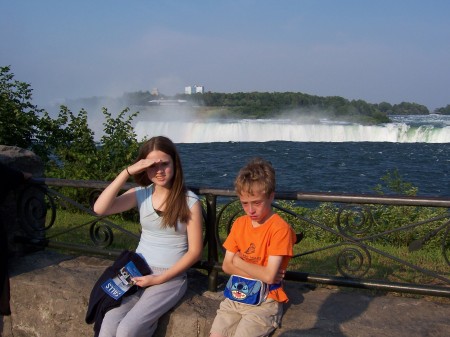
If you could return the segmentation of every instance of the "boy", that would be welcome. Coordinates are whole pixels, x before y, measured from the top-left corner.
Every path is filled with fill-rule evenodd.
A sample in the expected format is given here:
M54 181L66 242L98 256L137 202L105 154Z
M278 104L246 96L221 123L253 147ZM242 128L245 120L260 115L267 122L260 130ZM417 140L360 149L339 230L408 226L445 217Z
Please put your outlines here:
M255 158L240 170L235 182L235 189L246 215L240 217L234 222L231 231L224 244L226 251L222 268L225 273L260 280L276 289L270 290L265 301L258 305L251 305L237 302L229 298L225 298L221 303L211 328L210 337L238 337L267 336L279 326L283 310L283 303L289 301L281 283L289 260L293 253L293 247L295 240L295 232L279 215L273 212L271 205L274 199L275 183L275 172L271 164L261 158Z

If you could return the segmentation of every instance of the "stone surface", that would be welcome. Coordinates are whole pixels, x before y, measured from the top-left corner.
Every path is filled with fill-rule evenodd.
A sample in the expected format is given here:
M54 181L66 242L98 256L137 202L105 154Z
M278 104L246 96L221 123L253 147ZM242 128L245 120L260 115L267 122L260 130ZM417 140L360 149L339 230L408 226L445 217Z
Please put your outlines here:
M93 285L104 269L110 265L111 261L90 257L72 258L47 252L38 252L16 260L16 265L12 268L10 277L11 291L11 308L12 314L9 326L11 330L5 329L4 336L32 336L41 337L60 336L75 337L92 335L92 326L88 326L84 321L89 295ZM5 321L9 318L5 317Z
M272 337L315 336L344 336L348 337L371 336L425 336L448 337L450 330L450 304L448 300L436 298L432 301L421 298L396 297L392 295L372 296L362 292L340 290L333 288L316 288L300 283L286 281L287 291L291 301L286 306L281 328L274 333ZM46 251L42 251L22 257L15 262L11 272L11 298L12 316L3 317L3 337L57 337L61 336L76 337L93 335L92 325L87 325L84 320L89 296L92 286L105 268L113 262L101 258L87 257L69 257ZM221 292L207 292L207 276L197 270L189 271L190 281L189 289L183 301L161 318L155 337L207 337L218 306L223 297Z
M1 162L11 167L22 171L31 173L37 177L42 177L44 172L44 166L42 160L37 155L32 152L28 150L13 146L0 145L0 162Z

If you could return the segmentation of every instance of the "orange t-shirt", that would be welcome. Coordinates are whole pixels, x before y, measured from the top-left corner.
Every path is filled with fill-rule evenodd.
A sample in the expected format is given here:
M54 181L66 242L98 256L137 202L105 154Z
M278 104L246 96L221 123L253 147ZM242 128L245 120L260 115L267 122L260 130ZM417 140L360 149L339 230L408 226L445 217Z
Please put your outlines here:
M282 269L286 269L289 261L293 254L293 246L296 238L295 233L291 226L275 213L262 225L256 228L252 226L252 222L249 216L245 215L236 219L228 236L223 245L225 249L233 253L240 252L240 257L247 262L263 266L267 265L269 256L283 256L283 260L281 266ZM287 302L288 298L282 287L271 291L267 297L280 302Z

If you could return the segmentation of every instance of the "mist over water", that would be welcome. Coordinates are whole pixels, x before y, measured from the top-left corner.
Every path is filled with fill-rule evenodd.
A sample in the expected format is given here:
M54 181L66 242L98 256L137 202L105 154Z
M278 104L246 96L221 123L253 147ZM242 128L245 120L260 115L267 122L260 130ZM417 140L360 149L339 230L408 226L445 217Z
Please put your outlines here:
M139 112L132 122L139 141L157 135L166 135L176 143L246 142L290 141L295 142L380 142L403 143L450 143L450 116L440 115L410 116L389 116L392 122L387 124L375 125L365 125L331 121L321 114L323 118L315 117L313 112L309 119L299 119L298 114L286 112L275 119L224 119L202 117L198 113L198 107L182 106L131 106L129 113ZM106 107L113 119L129 105L121 100L106 98L101 100L96 99L91 103L88 99L70 102L64 102L75 113L83 108L88 112L88 120L89 126L93 131L95 140L100 141L104 127L105 117L102 112L102 108ZM59 106L46 107L52 117L56 117L59 111Z

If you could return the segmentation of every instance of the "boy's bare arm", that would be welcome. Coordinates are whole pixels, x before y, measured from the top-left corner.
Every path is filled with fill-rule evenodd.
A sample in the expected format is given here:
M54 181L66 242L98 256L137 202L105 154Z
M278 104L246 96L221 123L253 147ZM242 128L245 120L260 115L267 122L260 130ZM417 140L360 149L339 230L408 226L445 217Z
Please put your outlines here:
M247 273L243 270L237 267L233 264L233 259L236 254L231 252L227 250L225 254L224 260L222 266L223 271L228 274L230 275L234 274L246 277L253 278L252 276Z
M283 256L269 256L268 262L267 266L262 266L246 262L241 257L240 259L239 253L234 253L227 251L223 263L223 270L228 274L235 274L260 280L266 283L271 284L279 283L283 279L285 271L280 269L283 258Z

